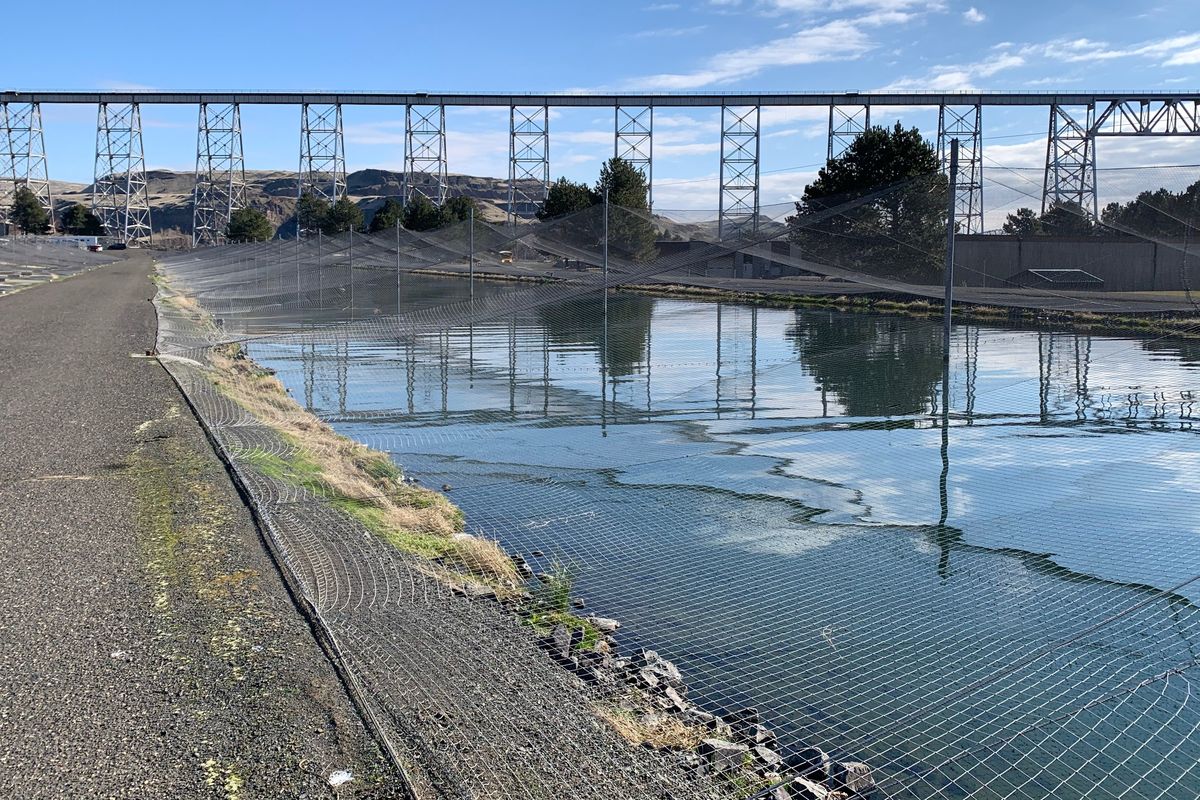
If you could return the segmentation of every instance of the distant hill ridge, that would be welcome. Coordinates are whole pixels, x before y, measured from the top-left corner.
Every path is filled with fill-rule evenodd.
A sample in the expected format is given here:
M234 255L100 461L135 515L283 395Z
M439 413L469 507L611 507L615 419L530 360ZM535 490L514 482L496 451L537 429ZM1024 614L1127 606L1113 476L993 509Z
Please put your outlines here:
M146 173L153 230L157 232L190 232L192 225L192 202L196 173L165 170L151 170ZM297 193L297 176L294 171L272 170L246 170L248 204L266 213L275 226L290 218L294 211ZM481 220L492 222L504 221L508 195L508 179L450 174L447 179L449 195L465 195L478 200ZM354 171L347 175L347 194L362 207L368 219L387 197L400 197L404 173L372 168ZM92 186L88 184L51 182L56 204L59 208L77 201L90 206ZM536 189L536 182L528 181L530 191Z

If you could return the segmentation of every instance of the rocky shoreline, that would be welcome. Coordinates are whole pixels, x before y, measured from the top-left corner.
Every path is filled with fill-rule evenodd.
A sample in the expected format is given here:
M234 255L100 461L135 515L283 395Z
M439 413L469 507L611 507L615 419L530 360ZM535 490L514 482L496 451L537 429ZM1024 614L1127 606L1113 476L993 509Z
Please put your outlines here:
M521 617L534 629L538 645L554 663L580 679L598 699L594 711L633 744L675 752L678 766L695 776L711 778L735 791L738 797L774 800L874 800L878 795L871 768L863 762L834 760L822 748L809 744L782 742L756 708L734 708L715 713L688 699L689 688L679 667L653 650L643 648L627 656L619 651L617 637L620 621L591 614L580 616L573 611L586 607L582 598L570 598L570 582L558 568L538 573L521 554L507 553L530 589L502 596L483 584L467 581L452 587L456 593L477 599L494 600ZM544 552L533 551L532 558L544 558Z

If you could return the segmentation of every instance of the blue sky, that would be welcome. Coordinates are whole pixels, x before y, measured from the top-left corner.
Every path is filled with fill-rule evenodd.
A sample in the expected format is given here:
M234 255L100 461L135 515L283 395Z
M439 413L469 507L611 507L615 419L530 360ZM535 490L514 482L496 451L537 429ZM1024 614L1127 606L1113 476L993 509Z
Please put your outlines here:
M30 30L30 36L7 36L0 57L4 88L116 89L518 91L595 90L712 90L1037 89L1200 89L1200 18L1194 0L1157 2L989 0L702 0L694 2L479 2L347 4L262 2L120 3L125 24L101 23L93 4L60 3L52 20L39 5L19 4L5 13L7 31ZM655 119L655 207L662 209L715 207L719 140L717 110L659 111ZM985 170L1005 179L984 195L989 208L1008 207L1039 188L1047 122L1044 110L985 109ZM763 111L762 203L796 198L825 156L825 110L780 109ZM595 108L554 111L551 124L552 173L590 181L612 149L612 114ZM449 170L498 176L507 175L507 110L449 109ZM94 107L44 106L49 168L54 179L87 182L93 177ZM402 109L349 107L344 111L348 168L401 168L403 157ZM244 106L242 111L247 168L295 169L298 157L298 108ZM188 107L144 106L147 165L175 169L194 168L196 109ZM1104 140L1098 147L1100 168L1200 163L1200 140L1164 139ZM1128 170L1101 177L1102 200L1127 195L1142 182L1191 182L1200 169L1156 172ZM935 136L935 109L874 109L874 122L901 120Z

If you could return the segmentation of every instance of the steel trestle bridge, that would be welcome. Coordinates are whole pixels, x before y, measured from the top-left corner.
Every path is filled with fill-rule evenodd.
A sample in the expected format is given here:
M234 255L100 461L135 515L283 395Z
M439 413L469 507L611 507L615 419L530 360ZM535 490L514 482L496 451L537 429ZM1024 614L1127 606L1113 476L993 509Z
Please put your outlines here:
M937 149L946 167L952 138L960 141L960 167L955 188L963 232L980 233L983 227L983 107L1042 107L1048 109L1048 136L1041 210L1062 202L1097 214L1095 138L1111 136L1200 136L1200 93L1154 91L1058 92L627 93L215 92L142 92L0 91L0 221L5 220L15 188L26 185L49 211L53 209L41 123L41 104L86 104L98 107L96 170L92 206L113 238L133 242L150 236L140 113L140 105L194 105L199 109L193 245L220 243L231 212L245 204L240 105L295 105L301 112L298 188L332 201L346 195L342 106L404 106L406 124L403 200L419 192L439 204L447 197L446 107L476 106L509 108L509 222L534 211L545 198L550 176L550 108L613 108L613 152L643 170L653 189L653 120L655 108L720 108L719 232L725 239L759 223L761 108L811 107L828 109L828 158L841 154L871 123L871 108L915 106L938 109Z

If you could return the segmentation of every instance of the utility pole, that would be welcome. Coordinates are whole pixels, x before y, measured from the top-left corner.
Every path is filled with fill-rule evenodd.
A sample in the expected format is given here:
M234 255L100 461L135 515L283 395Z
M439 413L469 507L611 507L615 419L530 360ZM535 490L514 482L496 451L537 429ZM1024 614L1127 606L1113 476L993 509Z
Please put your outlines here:
M957 183L959 144L959 140L955 138L950 141L950 160L948 180L949 192L946 243L944 306L943 362L948 363L950 355L953 291L955 238L956 230L956 203L955 188Z

